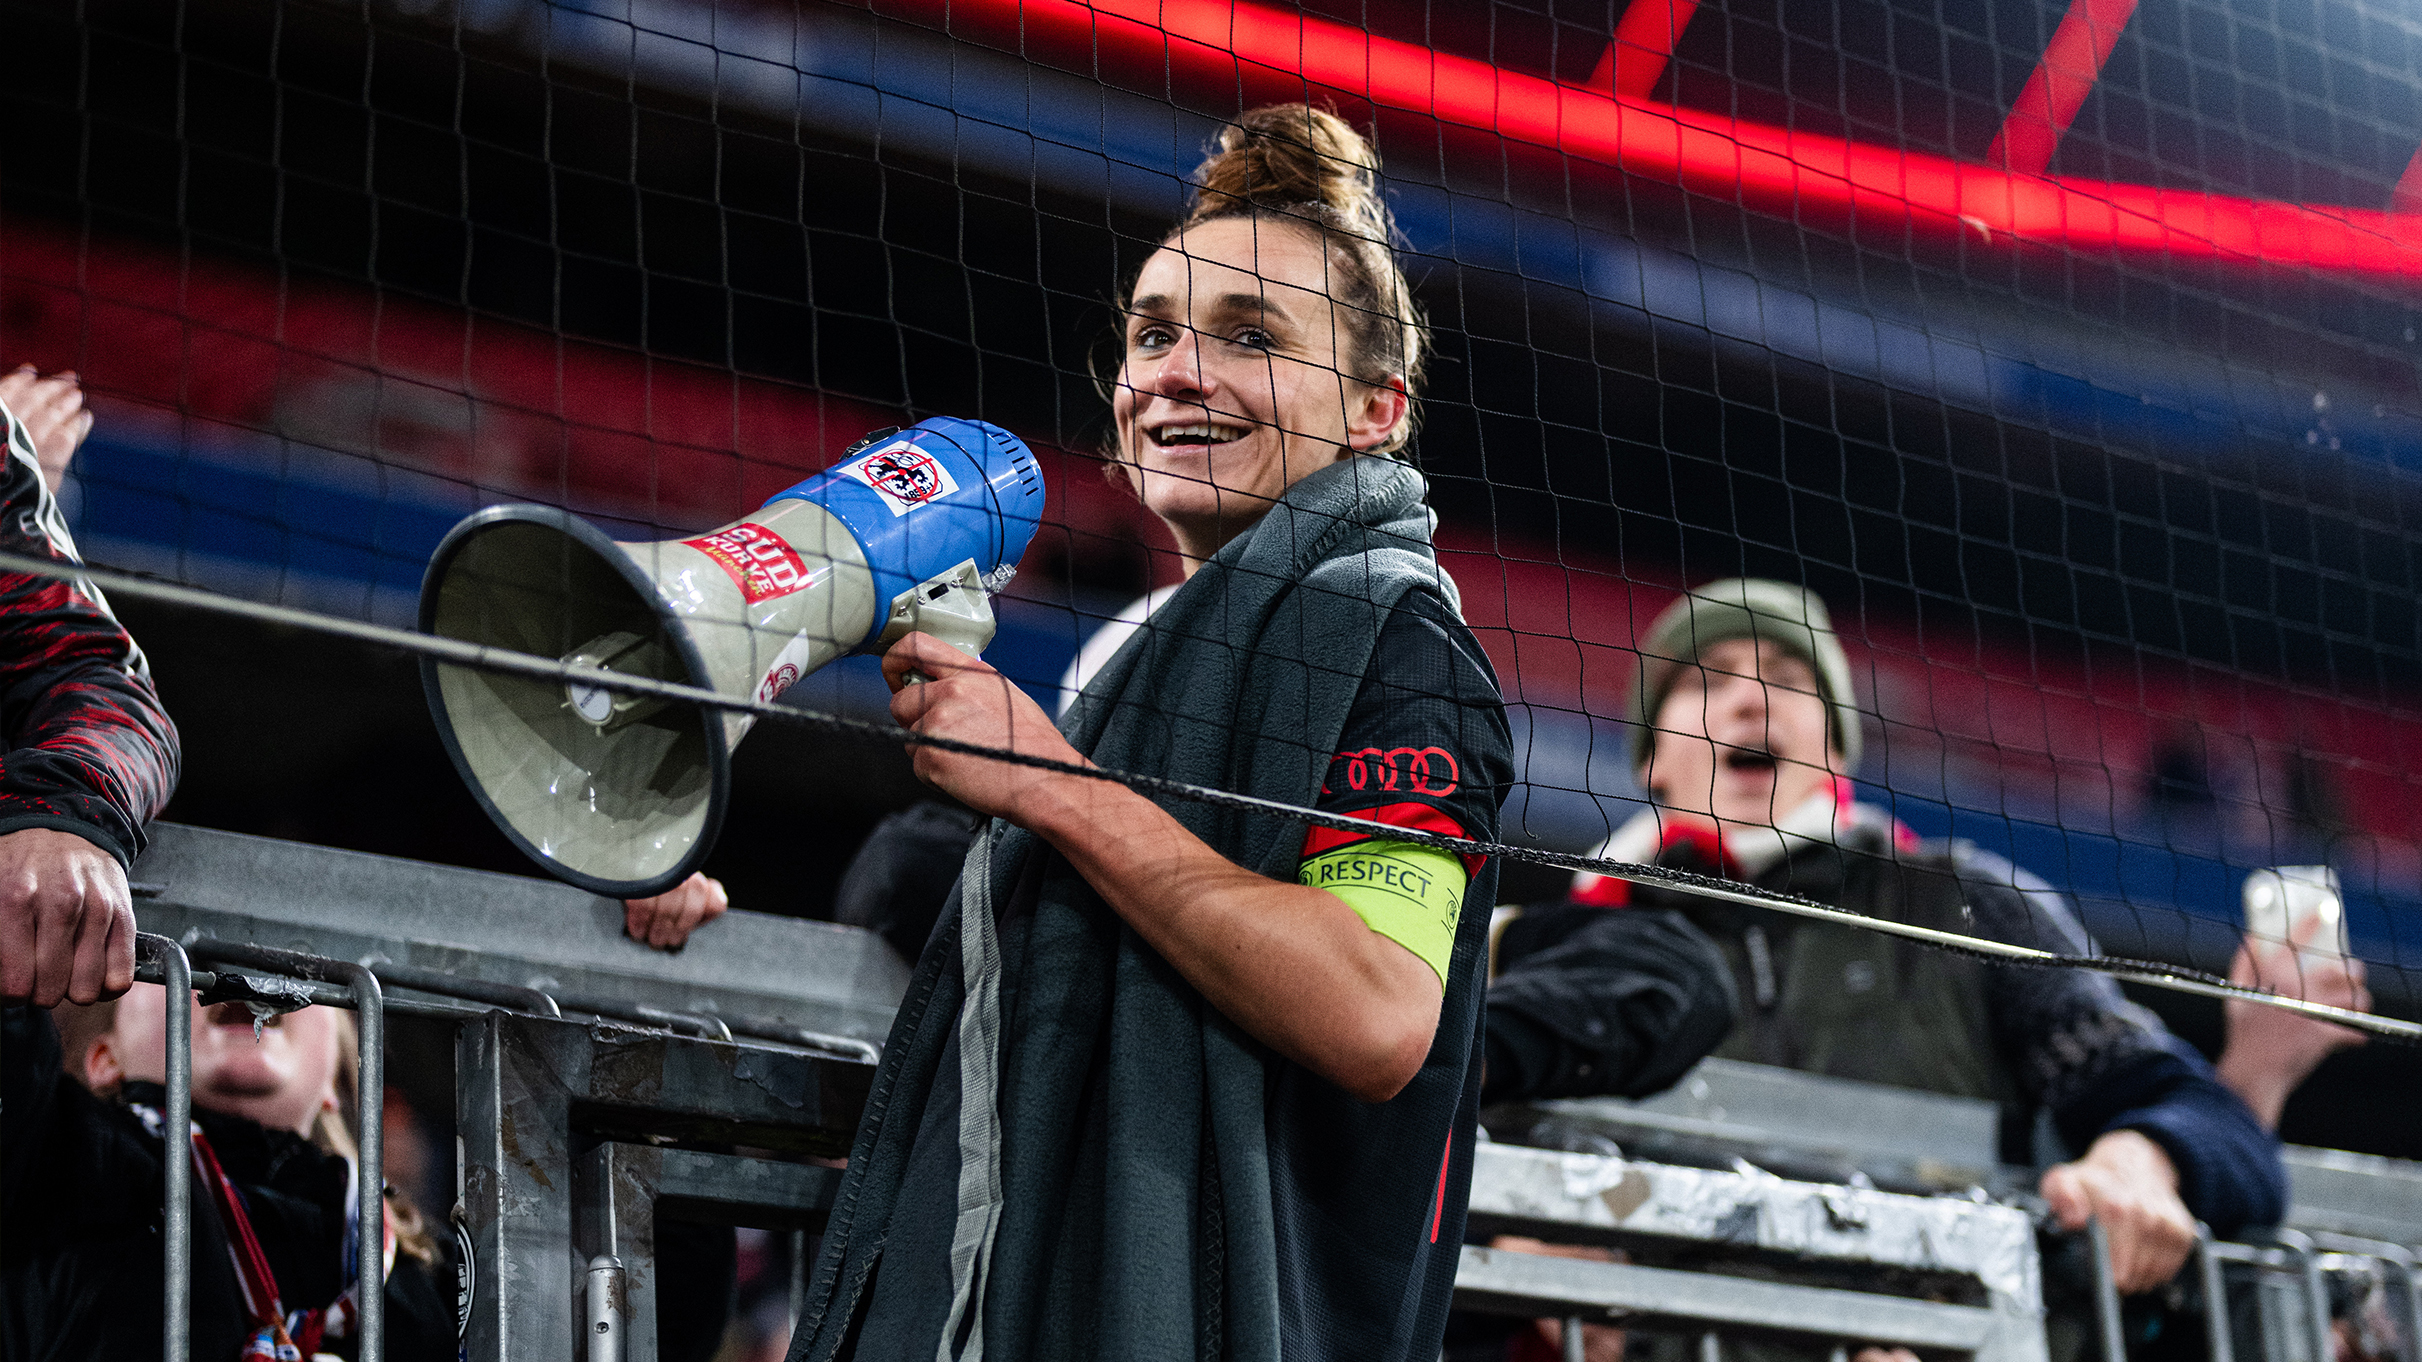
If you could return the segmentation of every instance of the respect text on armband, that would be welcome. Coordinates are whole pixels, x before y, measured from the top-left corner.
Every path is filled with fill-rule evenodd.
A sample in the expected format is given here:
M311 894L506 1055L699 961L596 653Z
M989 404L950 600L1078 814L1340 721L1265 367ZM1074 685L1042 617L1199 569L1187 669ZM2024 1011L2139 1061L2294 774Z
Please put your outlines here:
M1350 854L1321 857L1306 867L1314 871L1311 887L1327 889L1348 886L1383 888L1426 902L1436 887L1435 880L1429 875L1380 855L1356 855Z

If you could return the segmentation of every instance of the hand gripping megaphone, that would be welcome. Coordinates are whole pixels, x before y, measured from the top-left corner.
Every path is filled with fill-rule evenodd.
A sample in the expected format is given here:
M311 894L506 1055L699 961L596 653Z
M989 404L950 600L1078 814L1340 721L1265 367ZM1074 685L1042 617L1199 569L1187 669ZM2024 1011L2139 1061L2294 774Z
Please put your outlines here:
M939 417L862 440L835 466L780 493L753 514L706 534L658 543L619 543L570 513L531 504L490 507L457 524L433 554L419 604L422 629L442 636L771 702L799 678L849 652L878 650L913 629L931 633L975 655L994 633L988 588L1022 557L1043 511L1043 482L1033 454L1009 432L982 422ZM730 752L752 725L752 715L423 659L423 681L446 751L488 814L519 848L555 875L598 894L631 899L665 891L688 875L712 846L728 801Z

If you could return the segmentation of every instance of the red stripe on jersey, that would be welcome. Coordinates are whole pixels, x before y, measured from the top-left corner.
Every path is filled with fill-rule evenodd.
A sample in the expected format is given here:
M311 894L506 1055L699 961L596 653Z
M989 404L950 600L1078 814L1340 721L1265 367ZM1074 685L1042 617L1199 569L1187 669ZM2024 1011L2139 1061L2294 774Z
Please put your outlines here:
M1392 826L1458 838L1469 836L1460 824L1443 811L1426 804L1407 802L1354 811L1352 815ZM1371 835L1358 831L1313 827L1308 832L1299 858L1307 859L1368 839ZM1462 856L1468 875L1476 876L1486 860L1485 856Z
M1434 1202L1433 1221L1430 1229L1429 1242L1434 1245L1438 1240L1442 1225L1444 1195L1447 1188L1447 1181L1452 1152L1453 1136L1450 1131L1447 1146L1443 1152L1438 1186Z

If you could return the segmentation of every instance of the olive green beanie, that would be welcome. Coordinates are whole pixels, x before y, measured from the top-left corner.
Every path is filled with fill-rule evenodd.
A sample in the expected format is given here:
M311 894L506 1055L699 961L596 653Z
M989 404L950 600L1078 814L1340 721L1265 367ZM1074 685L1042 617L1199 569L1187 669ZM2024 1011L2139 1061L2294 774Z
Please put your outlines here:
M1769 579L1725 579L1691 590L1661 613L1636 647L1640 673L1632 690L1628 718L1634 726L1631 741L1635 772L1647 766L1653 745L1653 721L1682 667L1695 662L1705 650L1722 642L1745 638L1769 641L1810 663L1830 712L1830 735L1848 770L1855 770L1862 750L1862 727L1848 663L1823 601L1805 588Z

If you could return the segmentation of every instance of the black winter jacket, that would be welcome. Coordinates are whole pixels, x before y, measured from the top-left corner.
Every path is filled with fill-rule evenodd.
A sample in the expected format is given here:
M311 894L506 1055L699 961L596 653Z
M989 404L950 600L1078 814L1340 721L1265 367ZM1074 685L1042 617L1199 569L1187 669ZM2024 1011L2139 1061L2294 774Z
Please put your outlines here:
M1497 933L1486 1017L1487 1068L1482 1103L1607 1095L1637 1098L1665 1090L1722 1041L1735 1022L1737 1001L1730 969L1717 946L1678 911L1649 909L1615 911L1565 901L1524 908Z
M6 1008L0 1047L0 1357L12 1362L158 1360L162 1333L163 1145L124 1102L102 1100L63 1073L59 1035L46 1011L22 1006ZM289 1311L323 1307L340 1295L349 1177L345 1160L287 1132L196 1108L194 1117L242 1197ZM234 1362L249 1330L217 1205L197 1176L192 1203L191 1357L198 1362ZM386 1286L387 1356L398 1362L439 1362L457 1357L453 1267L444 1261L434 1270L401 1254ZM150 1084L129 1084L127 1100L159 1105L161 1092ZM354 1340L329 1340L325 1348L350 1357Z

